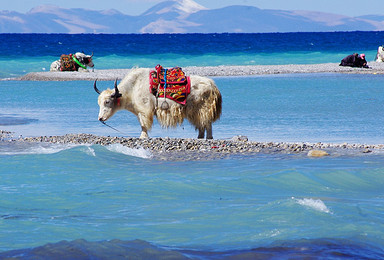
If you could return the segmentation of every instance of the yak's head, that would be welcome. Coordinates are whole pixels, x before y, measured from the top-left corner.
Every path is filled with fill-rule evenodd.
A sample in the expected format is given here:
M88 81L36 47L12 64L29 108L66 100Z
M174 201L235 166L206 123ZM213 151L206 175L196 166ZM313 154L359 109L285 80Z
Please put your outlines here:
M79 59L79 62L86 66L93 68L94 66L93 59L92 61L93 54L92 52L92 55L87 55L81 52L77 52L76 54L75 52L75 56L78 61Z
M120 105L120 99L122 95L119 91L117 87L117 80L115 80L114 86L113 90L109 88L101 92L98 89L96 85L96 79L94 83L94 87L95 91L99 94L98 101L98 103L100 108L99 113L98 120L103 122L107 120L114 115L115 112L119 109Z
M379 46L378 51L378 52L380 55L384 55L384 46Z

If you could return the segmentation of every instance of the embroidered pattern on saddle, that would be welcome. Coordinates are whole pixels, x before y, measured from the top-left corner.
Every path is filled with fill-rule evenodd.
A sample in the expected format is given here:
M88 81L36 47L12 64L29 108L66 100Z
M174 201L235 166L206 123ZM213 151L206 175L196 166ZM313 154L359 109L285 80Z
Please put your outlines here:
M149 76L150 84L150 92L157 97L164 98L164 91L165 93L165 97L170 99L180 104L185 105L187 97L190 92L190 79L187 75L186 77L185 74L180 67L175 67L171 69L165 69L161 66L157 64L155 70L151 71Z
M60 62L61 66L60 70L63 71L77 71L75 62L72 57L72 54L66 55L67 54L62 54L60 57Z

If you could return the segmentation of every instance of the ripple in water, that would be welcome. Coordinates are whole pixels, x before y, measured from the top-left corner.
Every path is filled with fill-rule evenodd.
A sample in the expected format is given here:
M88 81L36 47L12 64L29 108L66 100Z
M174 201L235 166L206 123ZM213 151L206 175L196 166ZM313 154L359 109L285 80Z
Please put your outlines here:
M2 116L0 116L0 126L20 125L24 125L39 121L36 119L34 119L22 117Z

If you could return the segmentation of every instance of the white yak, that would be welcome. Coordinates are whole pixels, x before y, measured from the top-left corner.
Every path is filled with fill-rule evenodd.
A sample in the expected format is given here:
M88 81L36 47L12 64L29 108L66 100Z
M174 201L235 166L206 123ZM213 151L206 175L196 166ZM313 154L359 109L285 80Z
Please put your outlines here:
M198 131L198 138L204 138L206 132L206 139L212 139L212 123L219 119L222 111L222 96L212 79L195 75L190 75L191 84L190 93L186 100L186 105L182 105L172 100L163 98L156 98L150 91L150 84L149 79L150 69L144 68L138 68L130 71L119 84L115 81L114 89L107 89L101 92L97 89L95 79L94 86L95 91L99 94L98 101L100 108L98 117L99 121L104 122L114 115L115 111L125 109L136 115L141 126L141 133L140 138L148 138L148 132L152 127L154 115L162 127L175 127L183 123L185 117ZM167 103L165 107L163 102Z
M377 52L375 60L377 62L384 62L384 48L383 46L379 46Z
M76 52L75 54L65 55L61 55L70 57L72 64L70 69L64 69L62 66L62 62L60 57L60 59L53 62L52 63L50 67L50 71L61 71L65 70L74 71L79 71L88 72L87 66L88 67L93 68L94 64L92 59L93 57L93 52L92 55L87 55L81 52Z

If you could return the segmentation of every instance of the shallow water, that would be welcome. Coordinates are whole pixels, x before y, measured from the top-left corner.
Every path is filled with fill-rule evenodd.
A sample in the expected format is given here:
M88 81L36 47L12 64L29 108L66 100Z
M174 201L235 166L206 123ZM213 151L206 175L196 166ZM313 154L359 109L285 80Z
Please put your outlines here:
M246 135L250 140L257 141L360 143L381 144L384 139L383 115L384 105L384 91L382 87L383 75L300 74L292 75L259 76L251 77L230 77L214 78L223 96L223 113L221 119L214 124L214 138L231 138L236 135ZM69 133L90 133L104 135L130 136L139 137L140 129L136 117L128 111L120 111L107 122L125 134L122 134L104 126L97 120L98 111L97 96L92 87L92 82L83 81L63 82L28 82L0 81L0 87L5 96L0 104L0 125L6 125L1 129L11 131L24 136L57 135ZM187 122L175 129L162 129L156 121L150 135L152 137L180 137L189 138L198 136L193 127ZM99 82L99 89L113 87L113 82ZM24 122L29 124L19 124Z

